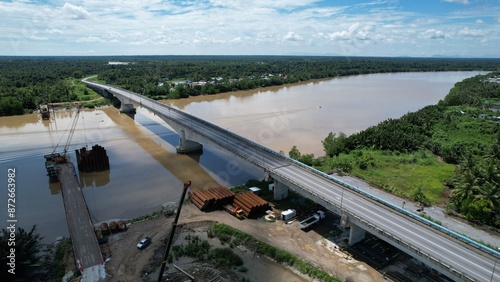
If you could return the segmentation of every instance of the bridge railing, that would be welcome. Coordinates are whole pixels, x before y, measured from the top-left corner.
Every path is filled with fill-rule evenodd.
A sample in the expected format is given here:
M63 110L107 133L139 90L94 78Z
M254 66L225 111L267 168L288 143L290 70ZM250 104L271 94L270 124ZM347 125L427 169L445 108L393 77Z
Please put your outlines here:
M405 241L400 237L393 234L385 229L378 227L355 214L348 209L332 202L328 199L316 193L312 190L306 188L302 188L299 183L290 178L285 175L280 174L279 177L287 181L291 184L301 188L303 190L310 195L319 199L328 205L334 206L339 209L342 213L347 215L350 217L355 219L363 224L369 228L373 230L373 232L377 232L412 252L416 253L419 256L433 262L437 266L457 276L462 278L466 281L476 281L470 277L464 272L459 270L452 267L448 264L440 259L434 257L428 253L417 247L410 244Z
M343 186L361 195L408 216L411 218L440 231L452 237L497 257L500 257L500 253L475 241L468 238L420 216L414 213L393 204L385 200L375 196L359 188L339 179L318 170L268 148L246 138L197 117L176 109L180 113L196 120L212 128L222 132L250 145L258 148L277 157L290 162L300 167ZM223 143L218 145L225 147ZM256 161L256 165L262 162ZM319 198L325 200L324 196ZM307 189L310 194L311 191Z
M311 167L259 144L228 130L214 124L192 115L144 96L125 89L119 89L141 98L161 107L166 107L178 114L188 117L193 120L220 132L228 135L238 140L291 163L301 168L327 179L361 195L409 217L454 238L470 245L480 250L490 254L500 259L500 252L494 250L464 236L435 223L407 210L393 204L385 200L375 196L359 188L341 180ZM216 140L209 138L213 142L224 148L229 149L226 145ZM255 164L264 166L264 163L257 160L251 160L251 158L246 158ZM310 193L317 196L321 199L325 200L326 199L307 189L306 190ZM95 85L116 88L115 86L93 83ZM239 155L240 153L236 150L230 150ZM204 134L198 131L198 134L204 135Z

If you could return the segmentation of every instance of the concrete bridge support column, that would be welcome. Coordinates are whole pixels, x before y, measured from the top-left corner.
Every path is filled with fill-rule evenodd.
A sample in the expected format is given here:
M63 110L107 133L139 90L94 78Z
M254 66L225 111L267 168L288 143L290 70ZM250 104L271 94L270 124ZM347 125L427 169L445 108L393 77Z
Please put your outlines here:
M131 99L124 97L118 97L117 95L117 99L120 100L121 104L120 108L120 112L125 113L131 113L136 111L134 107L133 102Z
M184 130L182 130L178 133L180 137L179 144L176 148L177 153L184 154L194 153L199 152L203 150L203 145L195 141L189 140L185 137L186 134Z
M349 246L351 246L358 242L359 242L365 238L365 235L366 231L360 227L356 225L351 222L350 224L351 228L350 226L349 243L348 241Z
M274 183L274 195L273 199L276 200L281 200L287 198L288 194L288 191L289 187L282 183L277 180L275 180Z

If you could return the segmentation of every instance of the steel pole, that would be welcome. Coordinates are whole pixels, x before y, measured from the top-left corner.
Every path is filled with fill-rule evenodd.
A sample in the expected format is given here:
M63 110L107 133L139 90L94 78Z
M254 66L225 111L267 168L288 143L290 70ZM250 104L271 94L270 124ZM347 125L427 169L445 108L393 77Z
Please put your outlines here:
M166 250L161 265L160 271L157 282L161 282L165 268L168 258L170 248L173 242L173 240L175 233L177 225L177 222L180 215L181 210L187 190L191 185L191 181L187 182L189 183L184 183L184 187L178 207L176 215L174 220L172 224L172 228L170 234L167 244Z

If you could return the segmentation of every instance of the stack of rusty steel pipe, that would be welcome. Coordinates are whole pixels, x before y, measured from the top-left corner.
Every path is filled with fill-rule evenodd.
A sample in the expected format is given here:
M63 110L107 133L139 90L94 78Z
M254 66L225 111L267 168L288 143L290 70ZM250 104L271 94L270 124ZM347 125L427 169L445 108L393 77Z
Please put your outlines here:
M265 212L265 211L269 209L269 203L252 192L246 192L239 194L235 195L233 205L238 207L242 209L244 213L245 217L249 218L250 217L254 217Z
M206 189L200 189L193 192L189 194L189 198L194 205L198 207L201 211L210 210L221 209L225 205L232 203L235 195L230 189L224 186L217 187Z

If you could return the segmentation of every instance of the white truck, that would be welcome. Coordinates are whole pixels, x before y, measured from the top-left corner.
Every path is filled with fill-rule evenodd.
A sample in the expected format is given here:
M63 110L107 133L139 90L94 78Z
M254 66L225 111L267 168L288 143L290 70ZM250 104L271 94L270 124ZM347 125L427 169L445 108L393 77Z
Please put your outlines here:
M319 210L318 211L309 217L299 222L299 225L301 229L306 229L310 227L321 220L325 218L325 214L323 211Z
M289 209L287 210L282 212L280 217L285 223L290 221L291 220L297 217L295 209Z

